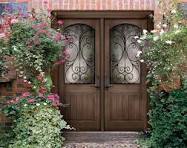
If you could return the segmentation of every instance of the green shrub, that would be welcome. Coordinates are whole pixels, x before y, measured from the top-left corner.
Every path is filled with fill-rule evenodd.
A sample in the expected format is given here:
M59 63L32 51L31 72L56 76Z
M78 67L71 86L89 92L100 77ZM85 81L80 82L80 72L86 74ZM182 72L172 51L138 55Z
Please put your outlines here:
M158 94L154 93L154 95L152 92L150 99L151 106L150 117L150 124L152 128L151 138L150 139L151 143L151 147L156 148L186 148L187 146L187 79L186 81L185 79L183 88L179 89L180 90L175 90L170 93L162 92Z
M25 109L23 108L20 114L20 116L16 121L15 125L16 125L13 129L14 134L15 132L15 137L11 142L11 143L8 148L43 148L41 147L50 148L61 148L63 143L63 137L61 137L61 129L68 128L69 128L64 120L62 120L62 116L60 113L60 111L53 107L47 105L47 106L43 104L40 104L40 106L33 106L28 109L27 106Z
M59 108L61 104L59 101L59 96L56 94L40 94L40 96L36 96L28 92L26 92L21 95L11 99L7 100L5 104L3 104L2 109L3 113L12 121L10 128L6 129L2 128L2 138L0 135L0 147L2 146L6 148L43 148L41 147L50 148L61 148L64 139L61 134L63 129L71 129L69 125L63 120L63 117L60 112Z

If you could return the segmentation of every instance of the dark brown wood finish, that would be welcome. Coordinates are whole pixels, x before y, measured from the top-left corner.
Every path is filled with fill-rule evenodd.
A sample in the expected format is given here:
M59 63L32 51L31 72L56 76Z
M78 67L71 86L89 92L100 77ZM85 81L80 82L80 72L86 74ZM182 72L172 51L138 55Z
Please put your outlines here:
M52 15L56 15L57 19L66 18L64 19L65 27L75 24L85 24L95 29L95 47L96 52L95 61L96 68L95 73L96 76L99 81L100 87L95 89L94 84L64 84L64 67L60 66L58 70L57 68L58 73L56 83L60 95L64 104L70 104L70 106L62 109L64 115L69 124L76 128L77 130L86 131L113 130L117 131L126 130L141 130L147 128L147 97L145 79L146 72L145 65L141 65L141 84L124 84L120 85L112 84L112 87L106 88L105 85L106 81L110 78L110 38L109 30L113 27L117 25L126 23L131 24L147 29L153 25L148 25L148 18L149 14L152 14L152 11L130 11L122 12L124 11L115 12L117 11L112 12L112 11L107 12L103 11L99 12L83 11L54 11Z
M135 11L136 10L130 11L123 11L117 10L119 11L114 10L106 11L85 11L71 10L73 11L65 10L66 11L58 10L54 10L56 11L52 11L52 15L54 15L58 18L56 19L62 18L64 19L68 18L74 19L87 18L85 19L97 18L101 19L102 18L107 19L105 18L118 19L147 19L147 17L151 14L153 14L153 11Z
M100 130L100 88L96 88L94 84L65 84L64 75L64 67L62 66L60 67L59 76L59 89L60 95L62 99L62 103L63 103L67 106L64 110L64 115L69 124L76 128L78 130ZM99 25L99 21L97 20L81 19L66 19L65 21L64 28L71 25L78 24L84 24L92 27L95 31L95 75L97 78L100 83L100 56L99 58L100 52L100 42Z
M141 67L141 80L140 84L106 84L110 86L107 89L105 86L105 129L108 130L141 130L145 128L145 124L147 121L147 116L146 118L147 110L146 104L147 100L147 97L145 96L146 92L145 83L145 67L144 69L142 64ZM125 21L124 19L118 20L109 20L109 19L105 21L105 81L110 82L110 62L111 64L110 57L110 29L120 24L128 24L135 25L141 28L142 29L147 29L147 20L140 20L136 19L136 20L131 19L131 20L126 19Z

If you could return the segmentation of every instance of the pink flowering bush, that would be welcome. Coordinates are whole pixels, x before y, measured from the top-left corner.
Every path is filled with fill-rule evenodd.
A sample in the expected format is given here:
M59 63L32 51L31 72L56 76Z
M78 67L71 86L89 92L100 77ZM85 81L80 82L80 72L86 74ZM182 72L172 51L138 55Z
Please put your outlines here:
M0 26L0 44L0 53L5 53L7 54L2 54L1 59L3 59L4 55L8 55L14 57L14 62L13 62L19 77L25 80L24 83L34 83L32 87L39 87L35 86L36 82L35 76L42 74L45 79L51 83L50 76L51 71L56 64L60 64L64 63L68 55L65 49L65 44L67 43L68 39L60 33L63 24L63 20L57 21L57 29L51 28L51 24L50 20L54 21L50 14L50 11L46 12L36 13L33 9L32 12L26 15L21 14L21 11L14 14L9 14L9 12L4 12L0 19L3 20ZM2 67L0 71L0 76L5 75L4 72L6 66L3 66L4 62L0 63Z
M59 95L50 92L53 85L51 77L51 70L58 64L63 64L69 56L68 51L64 48L69 39L61 34L62 27L64 23L63 20L58 20L56 25L59 26L55 29L51 28L51 21L54 21L50 14L50 8L46 12L36 13L33 9L32 12L25 15L21 14L21 10L14 14L11 14L7 11L2 14L0 19L3 20L0 26L0 76L4 76L7 69L4 58L6 56L11 56L14 60L13 62L17 72L18 77L23 80L24 84L29 90L29 92L25 92L18 96L12 97L3 103L2 110L7 117L11 120L13 125L11 128L12 132L11 136L4 138L9 140L7 145L2 147L38 147L61 148L63 141L61 133L61 129L71 129L63 119L63 117L60 112L59 108L61 105ZM0 140L0 148L2 142Z
M4 105L3 110L3 111L8 117L12 117L15 118L19 117L19 113L22 109L22 108L26 107L35 106L40 106L42 104L48 106L53 106L53 107L58 109L61 105L59 98L60 97L56 94L51 93L47 94L38 93L40 94L36 96L29 92L24 92L19 96L12 98L8 99Z

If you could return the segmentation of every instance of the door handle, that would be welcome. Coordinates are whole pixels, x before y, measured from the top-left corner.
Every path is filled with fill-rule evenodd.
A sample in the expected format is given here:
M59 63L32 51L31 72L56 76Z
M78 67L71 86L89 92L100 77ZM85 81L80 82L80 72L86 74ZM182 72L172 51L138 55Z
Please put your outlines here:
M112 83L111 85L110 82L109 78L106 78L105 81L105 88L108 88L112 87Z

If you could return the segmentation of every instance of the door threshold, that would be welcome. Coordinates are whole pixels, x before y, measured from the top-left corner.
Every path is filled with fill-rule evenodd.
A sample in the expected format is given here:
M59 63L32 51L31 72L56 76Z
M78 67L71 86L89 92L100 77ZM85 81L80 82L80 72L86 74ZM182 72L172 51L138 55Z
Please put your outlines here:
M120 142L132 141L136 140L140 137L140 133L138 132L134 132L128 131L130 132L119 131L121 132L115 131L92 131L81 131L75 132L77 131L73 131L71 132L66 132L64 133L64 137L65 137L67 141L65 142L70 143L99 143Z

